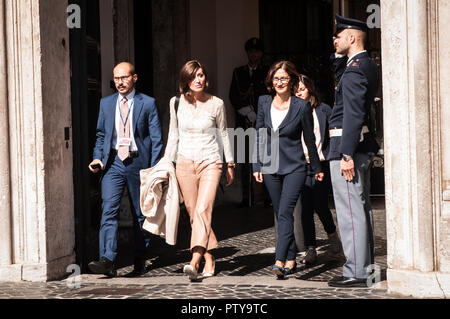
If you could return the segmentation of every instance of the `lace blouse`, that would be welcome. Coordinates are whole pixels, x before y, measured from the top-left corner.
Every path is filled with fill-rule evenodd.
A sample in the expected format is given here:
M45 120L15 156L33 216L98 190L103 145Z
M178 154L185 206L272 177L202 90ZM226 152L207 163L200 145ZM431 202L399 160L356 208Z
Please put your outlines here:
M220 98L213 96L205 103L197 106L188 102L183 95L180 98L177 115L175 112L175 96L170 101L170 123L168 140L164 156L175 162L177 154L182 156L195 162L201 162L207 160L223 162L223 153L225 153L226 162L234 162L234 157L231 148L227 127L226 115L224 102Z

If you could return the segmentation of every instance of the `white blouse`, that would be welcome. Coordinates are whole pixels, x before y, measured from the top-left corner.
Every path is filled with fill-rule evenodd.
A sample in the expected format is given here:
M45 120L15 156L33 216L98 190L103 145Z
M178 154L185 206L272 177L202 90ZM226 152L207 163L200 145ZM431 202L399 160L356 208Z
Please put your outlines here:
M225 153L226 162L234 162L234 157L231 148L227 127L225 108L224 102L220 98L213 96L205 103L197 106L188 102L183 95L180 98L177 115L175 112L175 96L170 101L170 123L168 139L164 157L168 157L171 161L176 161L177 153L182 156L195 162L201 162L207 160L215 161L219 160L223 163L223 153Z
M271 111L271 117L273 130L276 131L286 116L289 110L289 106L286 110L280 110L276 109L272 104L271 108L270 113Z
M323 144L322 144L319 121L316 113L316 109L314 107L312 113L313 113L314 127L314 131L316 146L320 161L325 161L325 158L322 149ZM307 163L310 163L308 151L306 144L304 140L304 136L303 132L301 137L302 141L302 144Z

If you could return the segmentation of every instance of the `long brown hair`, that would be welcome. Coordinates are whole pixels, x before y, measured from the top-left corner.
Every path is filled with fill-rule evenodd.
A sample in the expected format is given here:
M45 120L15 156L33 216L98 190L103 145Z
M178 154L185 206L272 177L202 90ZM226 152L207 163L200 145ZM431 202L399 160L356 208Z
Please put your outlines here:
M275 63L272 65L268 72L265 82L268 91L273 97L276 93L273 84L273 78L275 73L280 69L284 70L290 77L289 83L291 86L291 94L294 95L297 90L299 81L299 74L296 69L295 65L289 61L284 60Z
M299 81L303 83L306 88L307 89L310 96L309 101L312 107L316 107L321 104L321 99L313 80L307 76L303 74L299 74Z
M189 97L191 93L189 85L195 78L196 74L199 69L202 69L204 75L206 79L204 91L208 88L209 83L207 73L204 67L199 61L195 60L190 61L186 62L180 71L179 78L179 92L183 95L185 95Z

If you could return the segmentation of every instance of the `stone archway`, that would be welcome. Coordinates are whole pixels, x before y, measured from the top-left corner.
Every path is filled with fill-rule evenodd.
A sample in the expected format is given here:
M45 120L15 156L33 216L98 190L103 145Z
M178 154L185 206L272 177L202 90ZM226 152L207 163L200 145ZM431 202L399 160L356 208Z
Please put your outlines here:
M64 139L64 127L70 127L70 58L67 46L69 33L66 27L66 16L58 13L66 12L67 2L58 0L46 1L0 0L0 77L8 90L0 90L0 130L6 138L1 141L10 152L1 152L0 174L1 202L0 221L0 280L49 280L64 275L66 265L74 261L74 235L71 142ZM450 16L450 0L419 0L397 1L381 0L382 36L386 206L388 245L388 287L390 291L422 297L444 297L450 295L450 235L450 165L450 129L450 86L450 44L448 35Z

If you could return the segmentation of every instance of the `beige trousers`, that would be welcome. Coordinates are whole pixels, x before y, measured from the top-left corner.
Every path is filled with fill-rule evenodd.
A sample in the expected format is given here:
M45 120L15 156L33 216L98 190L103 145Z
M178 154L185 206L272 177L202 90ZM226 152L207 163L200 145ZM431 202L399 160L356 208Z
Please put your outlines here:
M211 227L212 215L217 188L219 184L222 173L222 163L218 162L205 161L197 163L187 159L179 155L176 164L176 175L184 200L185 205L189 214L192 232L191 239L191 250L197 246L203 247L208 251L218 247L218 241Z

